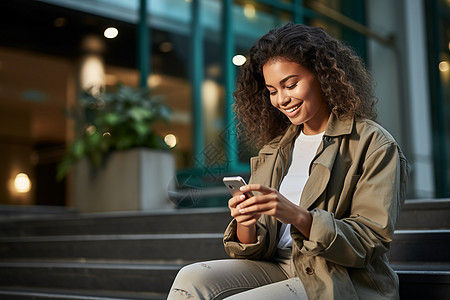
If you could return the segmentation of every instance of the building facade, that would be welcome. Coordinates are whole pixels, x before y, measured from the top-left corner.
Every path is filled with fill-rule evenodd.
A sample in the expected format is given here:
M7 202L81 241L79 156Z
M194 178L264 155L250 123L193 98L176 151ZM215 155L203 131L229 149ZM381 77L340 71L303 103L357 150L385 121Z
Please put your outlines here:
M410 163L411 171L408 198L444 198L450 196L450 94L450 1L444 0L252 0L17 0L1 2L0 7L0 173L0 204L72 205L70 182L58 182L54 179L55 169L68 144L74 137L72 122L63 112L76 105L79 91L87 87L112 88L118 83L134 86L149 86L154 93L163 95L173 112L170 126L157 127L159 134L176 138L175 154L179 175L194 173L219 178L226 174L244 174L249 172L249 157L257 151L236 138L232 104L236 75L251 45L262 35L272 28L288 22L294 22L323 27L327 32L351 45L365 61L375 80L378 100L378 122L390 131L400 144ZM15 184L26 174L32 186L21 190ZM118 34L110 36L110 27L117 29Z

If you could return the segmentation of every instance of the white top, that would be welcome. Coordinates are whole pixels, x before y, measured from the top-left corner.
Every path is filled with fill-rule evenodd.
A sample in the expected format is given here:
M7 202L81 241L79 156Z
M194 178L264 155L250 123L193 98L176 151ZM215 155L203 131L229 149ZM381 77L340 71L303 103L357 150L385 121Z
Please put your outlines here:
M314 157L321 142L324 132L314 135L305 135L302 131L295 142L292 154L292 162L289 169L280 186L279 192L294 204L299 205L301 194L309 176L309 167ZM292 239L290 235L290 224L282 224L279 234L279 239L278 248L283 248L292 247Z

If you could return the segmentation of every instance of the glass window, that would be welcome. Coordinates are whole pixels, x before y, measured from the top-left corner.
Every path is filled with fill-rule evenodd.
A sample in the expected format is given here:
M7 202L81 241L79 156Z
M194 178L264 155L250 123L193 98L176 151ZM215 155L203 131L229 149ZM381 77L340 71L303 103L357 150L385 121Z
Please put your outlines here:
M431 100L432 125L433 135L433 145L435 174L436 197L448 197L450 194L450 169L448 163L450 156L450 48L450 2L442 0L425 1L427 21L428 44L429 72Z

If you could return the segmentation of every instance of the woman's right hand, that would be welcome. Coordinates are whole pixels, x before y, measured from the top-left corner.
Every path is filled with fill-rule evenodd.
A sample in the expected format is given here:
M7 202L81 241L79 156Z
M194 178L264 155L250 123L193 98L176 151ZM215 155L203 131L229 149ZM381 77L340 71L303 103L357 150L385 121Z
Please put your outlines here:
M232 217L236 219L237 223L243 226L248 227L254 225L261 215L262 214L252 214L254 213L241 214L237 208L236 209L237 205L246 199L246 196L242 194L235 194L233 198L231 198L228 202L228 206L230 210L231 214Z
M240 242L245 244L256 243L256 225L255 225L259 218L260 218L261 214L257 213L251 213L241 214L237 208L236 209L237 205L246 199L246 196L240 193L236 193L228 202L228 206L230 210L232 217L236 220L237 224L237 230L236 234Z

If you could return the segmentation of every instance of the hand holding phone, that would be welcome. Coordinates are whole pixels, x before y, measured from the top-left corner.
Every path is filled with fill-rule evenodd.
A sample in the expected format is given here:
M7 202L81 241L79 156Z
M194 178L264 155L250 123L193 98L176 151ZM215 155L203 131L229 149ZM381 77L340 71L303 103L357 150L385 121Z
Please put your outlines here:
M240 176L236 176L234 177L225 177L224 176L223 181L225 185L233 196L237 193L243 193L240 191L240 187L246 185L248 185L247 184L244 179ZM243 194L248 198L252 197L254 195L250 192L245 193Z

